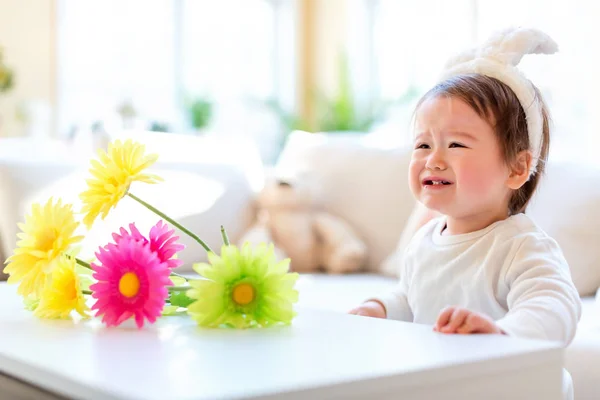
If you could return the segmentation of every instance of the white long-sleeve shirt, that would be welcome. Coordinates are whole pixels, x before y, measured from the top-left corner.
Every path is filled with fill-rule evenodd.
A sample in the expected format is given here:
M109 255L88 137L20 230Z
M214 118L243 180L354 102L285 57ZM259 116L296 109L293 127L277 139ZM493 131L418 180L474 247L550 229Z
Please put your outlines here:
M519 214L493 224L481 230L465 234L445 236L441 234L446 224L445 217L434 219L418 230L406 249L400 281L396 291L375 299L381 302L387 310L387 318L434 325L441 310L447 306L457 306L485 314L494 319L504 332L515 336L560 341L566 346L573 339L581 313L581 300L571 278L568 265L557 243L538 227L524 214Z

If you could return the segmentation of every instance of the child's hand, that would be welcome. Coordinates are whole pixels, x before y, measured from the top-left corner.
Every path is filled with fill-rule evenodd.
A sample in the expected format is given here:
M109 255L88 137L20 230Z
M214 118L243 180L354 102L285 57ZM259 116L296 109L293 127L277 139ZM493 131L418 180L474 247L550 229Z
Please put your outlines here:
M498 334L503 333L499 326L491 319L488 316L462 308L456 307L446 307L439 315L433 330L443 333L451 333L466 334L477 333Z
M380 302L376 301L367 301L361 305L349 311L349 314L352 314L377 318L386 318L386 311L384 307Z

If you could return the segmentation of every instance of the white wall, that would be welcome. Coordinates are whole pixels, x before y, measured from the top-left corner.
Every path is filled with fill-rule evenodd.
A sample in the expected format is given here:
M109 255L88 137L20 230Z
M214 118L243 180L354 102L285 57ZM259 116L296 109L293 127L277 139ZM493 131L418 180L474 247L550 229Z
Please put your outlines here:
M4 49L4 62L14 70L15 85L11 91L7 93L0 94L0 113L2 120L0 127L0 137L25 135L25 126L16 119L17 106L22 103L34 101L48 108L47 120L40 121L40 127L52 135L54 124L51 111L55 104L55 99L54 18L55 0L37 0L33 2L18 0L0 0L0 44Z

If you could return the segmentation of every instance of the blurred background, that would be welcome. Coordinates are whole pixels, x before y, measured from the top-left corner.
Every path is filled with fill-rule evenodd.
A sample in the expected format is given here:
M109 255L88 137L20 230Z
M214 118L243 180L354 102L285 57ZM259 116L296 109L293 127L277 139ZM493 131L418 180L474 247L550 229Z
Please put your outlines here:
M540 87L551 109L555 128L551 157L573 158L599 164L595 149L600 145L600 137L594 116L599 106L598 98L600 61L594 37L600 37L600 7L598 2L561 0L502 1L454 0L91 0L41 0L34 2L0 0L0 137L30 137L59 140L95 147L105 134L127 129L165 132L182 135L245 137L257 145L263 162L274 163L290 131L370 133L383 144L395 147L409 141L409 119L416 100L434 83L444 61L454 53L483 40L493 31L512 25L524 24L546 30L560 45L560 54L550 57L525 57L521 68Z

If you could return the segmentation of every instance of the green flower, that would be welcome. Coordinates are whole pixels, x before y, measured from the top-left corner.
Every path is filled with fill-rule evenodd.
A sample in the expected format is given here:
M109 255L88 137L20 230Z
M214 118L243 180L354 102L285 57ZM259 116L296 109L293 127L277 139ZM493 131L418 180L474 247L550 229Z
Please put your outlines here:
M231 326L237 328L264 327L280 324L289 324L296 314L293 309L293 303L298 302L298 292L293 288L298 277L298 273L288 273L290 259L277 262L274 253L273 245L260 244L256 248L246 244L240 249L232 245L226 245L221 248L221 256L208 252L209 263L194 264L194 270L206 279L190 281L191 289L187 292L187 296L197 301L188 306L188 312L199 325L205 327Z

